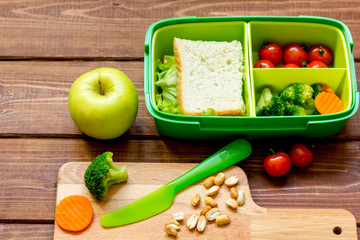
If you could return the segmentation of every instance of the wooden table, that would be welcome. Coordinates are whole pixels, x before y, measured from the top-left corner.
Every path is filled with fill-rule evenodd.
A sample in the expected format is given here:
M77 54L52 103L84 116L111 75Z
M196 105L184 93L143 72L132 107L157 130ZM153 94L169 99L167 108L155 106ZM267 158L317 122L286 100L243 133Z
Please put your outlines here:
M153 119L146 110L143 89L143 54L145 33L150 24L164 18L187 16L211 16L236 15L241 16L264 15L314 15L338 19L346 24L352 32L356 70L360 73L360 5L358 1L342 0L331 0L320 3L316 1L227 1L223 3L219 1L93 1L57 0L19 1L2 0L0 4L0 224L0 239L53 239L55 202L58 170L63 164L70 161L88 161L105 151L113 151L115 161L144 162L167 162L198 163L225 145L228 141L212 141L180 140L163 137L157 131ZM286 177L275 180L270 178L264 173L262 164L270 146L277 148L288 146L293 141L252 141L254 151L248 159L238 164L247 173L253 199L259 205L265 207L292 208L343 208L349 210L356 218L359 227L360 219L360 115L356 114L338 135L325 138L304 140L304 143L314 145L314 161L310 168L292 170ZM113 67L124 71L135 83L139 96L139 111L136 121L125 135L113 141L102 141L88 138L77 129L68 112L67 99L70 87L74 80L83 73L102 66Z

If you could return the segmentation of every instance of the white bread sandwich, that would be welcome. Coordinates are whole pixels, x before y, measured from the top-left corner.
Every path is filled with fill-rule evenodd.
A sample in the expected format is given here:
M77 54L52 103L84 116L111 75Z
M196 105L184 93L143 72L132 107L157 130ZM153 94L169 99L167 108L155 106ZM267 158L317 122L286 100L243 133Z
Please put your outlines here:
M181 106L182 110L185 115L202 115L202 111L211 108L215 110L219 116L242 116L245 112L245 104L242 96L243 88L243 60L242 47L239 41L226 42L204 41L197 41L174 38L174 51L178 73L177 98L178 106Z

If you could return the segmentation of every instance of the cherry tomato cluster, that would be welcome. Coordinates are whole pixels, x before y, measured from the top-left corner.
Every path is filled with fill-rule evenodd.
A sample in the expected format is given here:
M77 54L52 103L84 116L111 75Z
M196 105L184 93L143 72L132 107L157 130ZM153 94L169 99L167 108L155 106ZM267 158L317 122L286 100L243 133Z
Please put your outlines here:
M288 45L283 49L276 43L264 42L258 53L260 60L255 63L254 68L275 68L275 64L276 65L283 61L284 63L283 68L298 68L302 67L315 68L326 68L332 63L333 59L333 54L330 48L326 46L322 45L313 45L307 52L303 47L296 43L292 43Z
M264 161L264 169L270 176L275 177L279 177L284 175L288 173L292 165L299 167L304 167L309 166L313 159L313 154L304 144L298 143L293 145L290 149L288 154L284 152L276 152L278 153L273 152L273 154L266 157Z

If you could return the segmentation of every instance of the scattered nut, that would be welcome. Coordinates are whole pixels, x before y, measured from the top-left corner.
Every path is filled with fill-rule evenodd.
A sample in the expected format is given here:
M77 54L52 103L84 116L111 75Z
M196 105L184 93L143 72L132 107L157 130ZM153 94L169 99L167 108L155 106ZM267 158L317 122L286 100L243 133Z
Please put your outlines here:
M165 228L165 232L168 234L176 237L178 234L177 230L169 226L166 226Z
M243 206L245 203L245 194L241 189L238 193L237 202L239 206Z
M217 207L218 205L216 201L211 197L206 197L205 199L205 203L211 207Z
M221 172L215 177L214 182L214 184L218 186L222 185L224 183L225 179L225 174Z
M180 212L176 213L173 214L173 219L177 220L178 221L183 221L184 219L184 213Z
M196 227L199 217L199 215L195 214L194 214L188 219L187 224L187 226L190 230Z
M165 223L165 227L170 227L176 230L179 230L180 228L180 224L176 221L178 220L172 219L170 220L169 220Z
M237 209L238 205L237 201L234 199L233 198L229 198L226 202L226 205L234 209Z
M215 220L216 217L220 215L220 212L218 208L212 208L212 209L208 211L205 215L205 216L208 221L212 221Z
M198 206L200 204L200 200L201 200L200 196L198 193L192 198L191 202L194 207Z
M207 190L206 195L208 196L212 196L217 194L219 190L219 186L215 185L216 186L213 186L209 189Z
M210 210L211 210L212 207L209 205L207 205L203 207L200 213L200 215L204 215Z
M229 216L225 215L220 215L218 216L217 216L215 220L217 225L219 226L222 225L230 223L230 221L231 221Z
M235 186L239 181L238 177L234 176L229 177L225 182L225 186L226 185L229 187Z
M214 185L214 182L215 176L211 176L209 177L205 180L203 184L206 189L208 189Z
M231 187L230 192L230 194L233 199L237 199L238 195L238 191L236 187Z
M207 224L207 221L204 215L201 215L198 221L197 226L197 230L198 232L202 232L204 231Z

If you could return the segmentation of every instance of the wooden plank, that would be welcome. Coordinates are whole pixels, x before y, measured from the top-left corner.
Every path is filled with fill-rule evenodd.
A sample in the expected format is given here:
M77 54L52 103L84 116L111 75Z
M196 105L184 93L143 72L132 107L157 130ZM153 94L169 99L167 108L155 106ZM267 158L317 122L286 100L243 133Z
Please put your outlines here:
M45 240L49 240L53 239L54 225L52 224L0 224L0 239L24 240L32 239Z
M220 2L215 0L207 1L194 1L168 2L159 0L150 2L146 1L89 1L83 2L71 0L65 0L15 1L1 1L1 9L5 9L0 13L0 56L4 58L9 57L81 57L143 57L143 48L146 31L151 24L159 20L167 18L187 16L287 16L309 15L334 18L343 22L347 25L352 33L355 47L360 44L360 28L358 20L360 13L357 1L347 0L330 0L325 3L317 1L242 1L232 1ZM354 48L354 58L360 58L360 48Z
M13 221L49 221L54 219L57 176L59 168L66 162L90 161L99 154L105 151L113 151L115 162L199 163L226 144L226 141L151 140L127 140L119 139L112 141L102 141L78 139L23 139L1 138L0 143L1 154L0 161L0 220ZM359 177L359 163L358 158L360 154L359 141L329 141L325 139L319 139L305 142L314 145L313 151L315 158L311 167L303 169L292 168L290 173L283 178L273 179L267 176L263 169L263 161L270 148L287 150L288 146L296 140L291 140L275 143L253 142L253 153L249 158L238 164L248 176L252 196L255 202L262 207L273 208L342 208L351 212L360 224L360 211L359 204L360 200Z
M159 137L153 118L148 112L145 105L144 94L144 85L143 62L131 61L127 62L89 62L67 61L28 61L24 62L12 61L3 61L0 65L0 136L21 136L25 135L36 136L41 135L61 137L82 137L83 135L77 128L73 122L68 111L67 100L69 90L73 82L77 77L86 72L96 68L105 66L117 68L127 74L134 83L137 89L139 97L139 110L137 118L135 122L125 136L130 138L147 137ZM337 136L331 138L352 139L360 139L360 127L358 123L360 119L360 115L358 114L348 121L344 128ZM360 83L360 62L356 66L358 83Z

